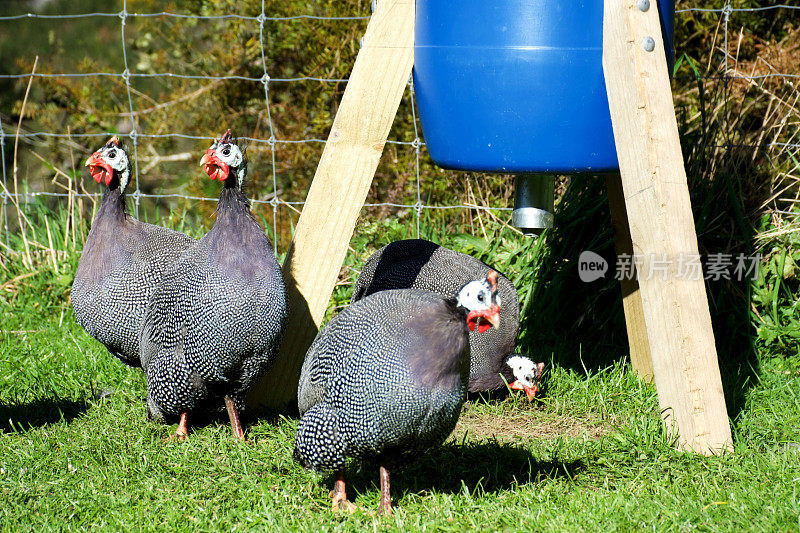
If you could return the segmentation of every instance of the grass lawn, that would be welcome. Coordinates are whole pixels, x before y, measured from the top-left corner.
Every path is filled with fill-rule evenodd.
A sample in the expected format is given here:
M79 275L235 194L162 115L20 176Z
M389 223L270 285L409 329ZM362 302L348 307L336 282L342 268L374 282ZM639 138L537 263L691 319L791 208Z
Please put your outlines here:
M306 472L291 459L296 419L281 417L251 421L244 444L233 439L224 420L193 430L187 442L164 442L175 428L145 420L145 381L140 371L124 367L77 325L66 298L69 278L49 272L3 283L0 364L0 531L93 528L137 530L158 529L359 530L518 530L552 531L593 530L735 530L784 531L800 529L800 368L800 357L761 359L759 381L747 393L744 407L734 422L735 453L710 459L673 451L660 426L655 390L638 382L627 364L619 363L598 372L578 373L550 365L546 393L533 404L520 399L479 399L468 404L456 431L445 445L393 477L394 517L375 517L379 497L377 469L352 467L347 473L349 495L362 510L349 517L329 511L330 477Z
M576 259L586 249L612 260L615 253L604 180L590 177L559 178L555 226L536 241L510 234L493 211L426 209L415 220L412 209L384 208L419 201L431 206L509 206L511 183L501 175L475 181L465 173L442 173L417 146L388 145L369 198L382 206L363 211L327 317L345 306L359 266L378 245L417 234L484 259L515 281L522 306L519 346L547 364L544 393L532 403L518 397L471 399L449 441L392 477L394 517L376 517L379 496L377 467L347 470L348 495L360 510L349 516L330 511L331 476L307 472L291 459L297 419L282 416L246 420L246 443L232 438L225 418L191 431L187 442L167 441L176 428L145 420L146 383L141 371L125 367L76 324L68 293L96 201L75 197L80 182L99 192L82 167L76 143L34 138L18 147L10 140L18 120L31 131L81 135L119 129L126 106L125 83L37 77L23 114L26 80L6 79L0 89L8 186L19 178L21 191L68 190L69 198L0 204L0 531L96 530L415 531L800 531L800 219L796 73L800 58L796 11L756 2L733 2L734 12L705 10L711 3L678 1L675 103L700 249L704 254L761 254L758 279L709 281L707 289L733 430L734 452L710 458L676 451L661 425L655 387L638 382L627 362L619 284L611 278L585 284L576 278ZM137 131L159 134L138 140L138 164L199 147L194 136L217 130L221 112L240 132L264 139L276 126L277 154L262 144L251 151L253 190L259 197L271 190L284 202L304 199L322 144L296 141L326 136L343 86L270 85L271 116L263 116L263 85L139 77L136 86ZM165 22L162 17L127 19L131 71L246 74L262 70L257 26L238 20ZM29 72L36 52L40 72L123 71L118 20L13 20L0 27L0 53L10 58L1 73ZM267 25L270 75L341 77L357 50L362 26L307 20ZM200 151L187 167L179 160L140 170L144 192L207 195L217 186L208 180L194 182ZM212 222L211 205L193 201L158 203L143 199L141 218L199 236ZM274 13L338 12L345 2L266 2ZM62 0L45 2L54 13L108 11L120 1ZM409 142L417 135L415 110L405 98L390 138ZM192 11L194 2L127 1L129 12ZM261 2L204 1L202 13L260 12ZM278 249L287 247L298 214L281 204ZM13 15L32 9L28 0L2 1L0 11ZM273 225L272 206L263 203L255 212ZM163 132L193 133L185 140Z

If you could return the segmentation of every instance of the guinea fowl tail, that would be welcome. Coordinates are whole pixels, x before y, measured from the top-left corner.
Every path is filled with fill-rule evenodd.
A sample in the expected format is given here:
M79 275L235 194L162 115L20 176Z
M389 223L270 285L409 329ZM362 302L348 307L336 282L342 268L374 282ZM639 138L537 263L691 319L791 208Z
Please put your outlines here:
M339 423L337 411L324 403L319 403L308 410L302 418L297 430L293 456L303 467L320 471L337 470L344 467L345 457L345 445L338 427Z

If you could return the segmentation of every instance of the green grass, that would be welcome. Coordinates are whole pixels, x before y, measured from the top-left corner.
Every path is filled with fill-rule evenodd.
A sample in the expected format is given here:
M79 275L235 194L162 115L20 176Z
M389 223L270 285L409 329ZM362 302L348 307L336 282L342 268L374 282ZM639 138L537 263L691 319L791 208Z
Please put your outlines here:
M329 511L330 476L308 473L291 459L296 419L280 417L250 421L245 444L233 439L224 420L193 430L187 442L165 442L175 428L145 420L145 381L140 371L124 367L76 324L67 296L78 255L70 245L63 249L57 274L43 249L32 244L35 275L11 281L28 271L19 255L8 253L2 263L0 361L0 530L96 529L299 530L531 530L535 531L618 530L788 531L800 529L800 449L791 443L800 442L800 356L759 352L758 373L743 391L742 405L733 421L735 453L708 458L676 451L660 425L655 388L637 381L626 362L624 349L605 355L613 363L599 368L596 360L578 370L560 360L583 360L578 352L547 355L549 371L544 395L532 404L517 398L477 400L468 404L459 427L447 443L393 477L394 517L376 517L372 512L378 505L377 470L353 467L347 473L349 495L362 510L349 517ZM514 248L514 237L498 230L489 250L516 277L543 252L531 241ZM355 243L362 254L401 229L387 226ZM63 214L49 214L52 241L63 242ZM46 245L48 239L32 213L28 239ZM487 252L479 241L452 237L452 246L475 246L475 253ZM346 285L337 296L338 305L346 298ZM15 236L11 249L23 250ZM424 230L436 236L435 226Z

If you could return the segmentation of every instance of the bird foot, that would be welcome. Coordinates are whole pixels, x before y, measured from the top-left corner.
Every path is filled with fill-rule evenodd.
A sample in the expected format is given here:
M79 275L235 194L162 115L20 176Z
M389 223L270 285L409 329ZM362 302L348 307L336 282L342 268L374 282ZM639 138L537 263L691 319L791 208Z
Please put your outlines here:
M175 441L179 441L180 442L188 440L188 434L184 433L179 430L173 434L168 437L165 441L167 443Z
M347 500L343 471L338 471L336 477L336 481L333 489L330 493L330 497L332 498L332 511L335 512L342 510L350 514L354 513L358 509L355 505Z
M357 509L357 506L347 500L346 489L343 470L336 471L336 480L333 489L330 493L330 497L332 498L332 512L344 511L350 514L354 513Z
M180 419L178 426L175 433L167 439L167 443L174 440L180 441L188 440L188 413L182 413Z
M332 511L335 512L339 511L343 511L349 514L352 514L358 509L356 505L346 499L346 496L340 498L334 495L332 502Z

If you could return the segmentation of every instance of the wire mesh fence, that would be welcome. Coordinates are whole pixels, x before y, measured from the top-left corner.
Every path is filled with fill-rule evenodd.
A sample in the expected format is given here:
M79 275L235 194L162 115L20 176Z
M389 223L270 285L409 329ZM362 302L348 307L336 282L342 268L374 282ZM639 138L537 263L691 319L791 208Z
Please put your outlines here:
M365 2L348 3L325 15L316 8L306 13L286 13L265 0L247 5L237 13L148 11L138 9L144 3L122 0L119 11L74 13L11 13L0 16L0 30L9 36L22 24L52 41L59 38L45 31L45 24L87 21L119 49L87 50L80 61L53 60L32 51L16 60L16 73L0 73L0 81L24 91L25 98L5 99L0 110L0 155L3 177L2 199L6 245L13 230L15 207L37 197L86 198L100 196L79 186L79 163L115 132L126 140L133 160L132 200L137 217L143 205L175 208L178 202L216 202L214 192L186 177L167 184L168 169L188 177L205 147L231 123L245 123L238 131L256 160L258 177L249 189L255 207L271 220L275 248L286 249L321 150L372 7ZM696 151L720 151L722 160L749 158L774 174L758 202L788 216L799 201L797 182L799 72L793 53L777 54L772 43L753 43L746 57L740 53L750 25L767 23L777 12L800 16L800 7L783 4L762 6L728 0L724 2L677 2L676 27L716 27L711 43L697 43L689 30L681 32L685 42L676 41L677 56L675 78L676 103L687 160ZM467 176L460 202L440 203L427 175L454 182L453 174L436 169L427 157L414 101L414 82L410 81L376 181L380 190L373 191L365 207L381 213L402 214L418 236L424 211L482 212L499 220L509 219L508 195L489 198L474 191ZM304 39L320 35L340 44L326 56L304 56L312 65L299 72L285 58L306 46ZM760 97L767 103L760 123L743 124L744 110ZM113 111L102 117L92 102L114 99ZM237 50L243 66L231 64L224 45ZM306 101L316 106L314 115L297 112ZM691 57L681 52L687 44L703 52ZM230 36L229 42L210 44L221 31ZM390 180L403 176L403 190L394 190ZM201 117L194 126L182 118L189 112ZM74 100L53 110L52 98ZM238 103L249 117L233 116ZM83 118L62 116L66 107ZM219 119L206 119L198 109ZM717 161L706 172L719 170ZM39 85L39 94L27 93ZM54 184L65 179L60 191ZM49 148L49 157L38 153Z

